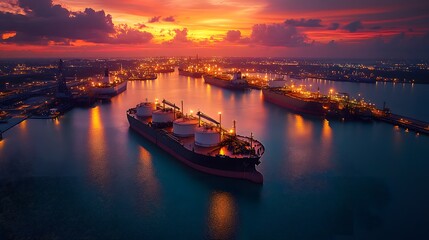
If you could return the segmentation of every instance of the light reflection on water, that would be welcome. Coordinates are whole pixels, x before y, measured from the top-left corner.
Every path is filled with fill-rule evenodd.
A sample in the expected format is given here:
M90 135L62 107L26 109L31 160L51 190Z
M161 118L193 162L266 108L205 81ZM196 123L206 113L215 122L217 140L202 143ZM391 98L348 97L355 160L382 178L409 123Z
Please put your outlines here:
M209 234L209 239L233 239L236 229L237 222L236 211L236 207L233 198L230 193L224 192L212 192L210 199L210 204L208 216L209 218L208 222Z
M283 164L285 172L284 176L289 180L298 180L305 177L328 171L332 165L331 159L332 143L331 139L332 135L332 131L327 120L315 119L307 119L301 115L295 114L288 114L285 132L285 136L287 136L288 142L286 145L289 150L288 154L288 158Z
M107 153L109 148L106 144L106 139L105 130L101 116L100 107L97 106L89 110L90 112L90 123L88 131L88 140L89 156L88 160L89 174L92 182L93 182L104 192L108 191L108 185L111 180L107 163L108 159Z
M156 211L161 203L160 186L158 178L156 177L155 170L152 163L153 159L151 154L148 150L141 146L139 146L139 159L137 167L137 171L136 175L139 186L142 186L138 190L138 199L137 203L139 208L141 208L144 214L152 215L156 213Z
M132 238L144 236L150 239L179 237L193 239L251 238L262 239L271 236L295 239L307 236L311 239L330 239L338 236L368 236L377 238L379 232L390 233L402 226L415 230L420 216L429 212L417 205L429 201L429 197L424 195L429 167L428 137L422 135L418 137L383 123L335 122L295 114L275 105L263 101L262 91L233 92L205 84L203 80L179 76L175 74L160 74L155 81L133 81L128 83L128 90L106 103L87 109L75 109L65 115L59 121L28 120L4 134L5 139L0 144L0 176L10 176L16 172L25 177L37 175L72 176L80 181L73 182L72 197L65 197L55 192L48 192L62 204L48 206L55 212L78 212L83 221L52 223L59 215L43 218L46 224L32 225L25 217L0 219L13 225L19 219L34 227L61 225L58 230L70 225L75 229L82 229L88 226L99 226L81 238L96 238L97 233ZM188 168L129 129L125 113L127 109L147 99L152 102L155 98L166 99L178 105L184 100L184 112L200 110L216 119L222 111L222 125L231 128L233 120L237 120L237 132L241 135L253 135L264 144L266 151L257 169L264 175L264 185L259 187L257 194L251 193L252 183L209 176ZM371 85L336 83L314 80L313 90L319 85L322 91L334 86L336 90L374 97L377 102L395 95L402 97L401 106L409 106L418 101L428 102L423 90L426 86L414 86L412 90L407 86L383 84ZM17 209L33 206L37 212L39 204L5 194L0 191L18 205ZM34 194L44 194L48 185L39 184ZM411 105L407 110L419 116L421 108ZM71 204L79 198L90 207L81 212L81 203ZM29 191L25 187L12 193ZM397 103L389 100L393 110ZM101 191L101 200L94 194ZM37 148L31 145L32 141L37 141ZM68 191L71 186L60 186ZM68 238L58 232L59 238ZM408 231L410 236L417 231Z

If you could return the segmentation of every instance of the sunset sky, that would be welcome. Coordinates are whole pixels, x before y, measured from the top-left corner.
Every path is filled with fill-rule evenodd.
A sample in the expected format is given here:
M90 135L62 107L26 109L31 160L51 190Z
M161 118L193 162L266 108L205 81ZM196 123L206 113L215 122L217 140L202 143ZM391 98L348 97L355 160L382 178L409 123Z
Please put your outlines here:
M420 0L250 0L243 1L233 0L67 0L0 0L0 58L33 57L132 57L165 56L238 56L307 57L392 58L429 58L429 2Z

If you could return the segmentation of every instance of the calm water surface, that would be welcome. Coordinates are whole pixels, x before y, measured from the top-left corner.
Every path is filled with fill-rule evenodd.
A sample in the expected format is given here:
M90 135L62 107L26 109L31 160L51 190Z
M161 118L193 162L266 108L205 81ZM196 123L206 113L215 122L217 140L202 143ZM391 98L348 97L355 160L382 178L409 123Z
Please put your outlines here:
M0 142L0 238L91 239L280 239L428 239L429 193L427 186L429 179L429 137L405 131L384 123L338 122L298 115L264 101L260 91L232 92L205 84L202 79L191 79L176 74L161 74L157 80L145 82L129 82L127 91L116 97L109 103L86 109L77 108L56 120L27 120L4 134L4 140ZM179 105L183 99L185 112L200 110L216 119L222 111L222 125L228 129L236 119L238 133L245 136L251 133L266 146L266 150L258 169L264 176L264 184L260 186L244 181L221 178L204 174L188 168L129 129L125 111L146 99L151 100L164 98ZM360 95L381 107L385 100L393 112L428 121L429 85L355 84L313 80L303 80L326 93L331 87L354 96Z

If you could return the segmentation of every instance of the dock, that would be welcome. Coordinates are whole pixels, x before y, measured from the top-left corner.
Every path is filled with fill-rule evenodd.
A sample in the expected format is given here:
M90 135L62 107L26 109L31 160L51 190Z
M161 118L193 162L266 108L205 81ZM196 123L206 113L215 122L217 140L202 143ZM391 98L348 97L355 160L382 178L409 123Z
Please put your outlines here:
M404 116L396 114L391 113L387 113L381 110L377 109L372 111L374 119L380 121L381 121L392 124L399 127L419 133L429 135L429 123L419 120L414 119Z
M9 118L7 122L3 123L0 124L0 136L5 132L13 127L17 125L28 118L28 116L16 116L16 117Z

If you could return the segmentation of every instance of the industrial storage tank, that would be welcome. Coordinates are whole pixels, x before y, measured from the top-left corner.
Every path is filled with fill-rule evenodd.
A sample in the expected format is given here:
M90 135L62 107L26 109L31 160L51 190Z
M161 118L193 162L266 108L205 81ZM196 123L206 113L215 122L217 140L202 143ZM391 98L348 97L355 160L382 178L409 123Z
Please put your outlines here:
M152 112L156 110L156 106L155 103L149 102L143 102L145 103L141 103L136 106L136 115L140 117L148 117L152 115Z
M193 118L178 118L180 119L176 119L173 123L173 131L174 135L181 137L186 137L194 135L195 131L196 128L198 124L198 120Z
M174 118L174 115L173 110L169 109L167 110L157 110L152 112L152 122L157 123L164 123L173 122Z
M216 146L220 141L220 134L219 129L215 127L211 128L205 127L197 127L195 131L195 145L199 146L206 147Z

